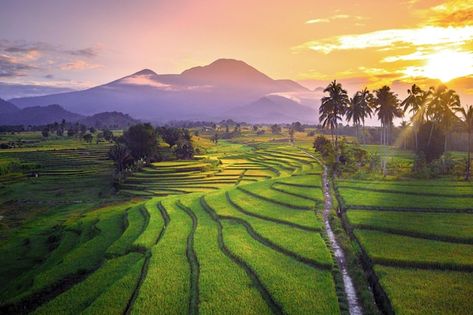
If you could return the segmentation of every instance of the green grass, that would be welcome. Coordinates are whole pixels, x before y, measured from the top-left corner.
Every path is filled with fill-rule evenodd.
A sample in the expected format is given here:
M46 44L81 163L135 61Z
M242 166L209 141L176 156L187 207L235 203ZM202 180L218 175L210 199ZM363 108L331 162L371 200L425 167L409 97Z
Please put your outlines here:
M122 233L123 212L130 204L126 204L121 207L111 206L97 210L97 211L83 220L89 220L97 223L93 225L94 229L92 238L83 242L78 246L67 252L57 264L53 265L36 275L30 288L25 292L16 296L15 300L22 298L30 294L52 285L60 281L65 277L85 270L93 270L100 266L104 259L106 250L113 242L119 238Z
M131 311L134 314L182 314L187 313L189 305L190 293L190 268L186 256L186 243L188 235L191 230L191 218L182 210L177 207L175 198L169 198L161 202L166 209L170 218L170 222L160 240L151 250L152 255L149 264L146 278L143 282L139 293Z
M134 242L134 245L139 247L150 248L156 243L157 239L164 227L164 219L162 215L158 209L159 198L153 198L145 203L145 211L144 213L146 217L145 228L144 230L138 237Z
M143 261L141 254L132 253L131 254L107 261L103 266L82 282L56 297L36 310L33 314L76 314L90 305L99 297L103 294L106 294L107 290L126 275L129 271L140 267ZM112 306L116 303L115 307L122 305L121 309L124 310L123 305L123 301L119 301L118 296L108 296L106 304Z
M383 212L371 211L357 210L355 211L349 211L347 214L350 224L355 227L393 231L400 233L425 236L434 239L438 238L464 240L473 240L473 216L470 214L455 214L433 213L398 212L394 211L381 211Z
M404 269L380 266L376 266L375 270L382 284L389 296L395 313L398 314L453 314L460 314L465 315L473 313L473 303L470 302L473 295L473 273L458 272L452 271L436 271L413 269Z
M143 232L146 227L146 216L149 215L145 213L145 210L142 205L138 205L126 211L126 217L125 215L126 222L124 222L125 226L125 230L119 239L110 246L107 251L108 254L117 255L122 255L131 250L133 243Z
M468 267L473 268L473 245L465 244L459 244L415 238L374 231L360 230L355 230L355 234L373 261L380 263L398 263L401 265L426 265L441 268L459 268Z
M233 189L228 192L229 196L233 202L246 211L253 214L271 219L279 220L284 222L297 224L304 227L311 228L321 228L321 223L315 219L315 213L312 211L307 211L295 210L282 205L272 203L265 200L259 199L245 193L237 189Z
M207 195L205 199L209 205L219 216L230 217L244 220L253 227L253 229L263 237L286 249L299 255L313 260L321 264L332 265L332 258L324 241L319 232L306 231L253 217L244 214L236 210L227 200L224 193L217 194ZM314 215L313 220L318 220Z
M201 206L197 197L183 197L182 202L194 212L198 220L194 244L200 268L199 287L199 312L203 314L269 314L270 310L256 288L252 284L250 279L245 272L228 257L223 253L218 244L218 230L216 224Z
M463 198L459 197L451 198L435 196L415 195L409 195L397 193L380 192L360 190L349 188L342 188L340 192L347 206L362 206L379 207L402 208L415 208L436 209L449 210L469 208L468 209L473 208L473 198Z
M291 258L266 247L262 245L249 236L243 226L229 221L222 221L223 227L224 242L228 246L229 250L242 259L256 272L274 299L281 307L284 312L288 314L335 314L339 313L339 309L333 279L330 272L316 269L296 261Z

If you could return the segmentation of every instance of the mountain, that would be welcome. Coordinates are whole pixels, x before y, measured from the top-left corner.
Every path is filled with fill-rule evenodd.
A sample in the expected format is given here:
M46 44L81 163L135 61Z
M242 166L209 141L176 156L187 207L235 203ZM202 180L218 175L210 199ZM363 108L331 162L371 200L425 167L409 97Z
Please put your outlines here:
M271 95L260 98L256 101L244 106L232 110L227 113L228 117L236 121L239 121L251 123L282 123L299 121L303 123L313 123L315 119L316 114L314 109L282 96Z
M59 105L50 105L46 106L39 106L29 107L2 115L0 115L0 125L43 125L56 122L61 122L63 119L69 122L75 122L83 118L83 116L67 111Z
M83 124L89 127L94 127L100 129L106 128L111 129L123 129L135 124L139 124L139 121L129 116L129 115L118 112L102 112L104 113L99 113L85 118L79 121Z
M13 104L2 99L0 99L0 115L3 114L8 114L13 113L19 111L19 108L17 107Z
M14 104L21 108L32 106L42 106L50 104L59 104L67 110L84 115L91 115L101 112L119 111L145 121L162 122L173 120L205 120L226 119L225 114L233 109L243 106L271 93L306 93L310 91L292 80L274 80L242 61L230 59L219 59L208 65L189 69L179 74L158 74L151 70L146 69L103 85L81 91L56 94L44 96L20 98L9 100Z

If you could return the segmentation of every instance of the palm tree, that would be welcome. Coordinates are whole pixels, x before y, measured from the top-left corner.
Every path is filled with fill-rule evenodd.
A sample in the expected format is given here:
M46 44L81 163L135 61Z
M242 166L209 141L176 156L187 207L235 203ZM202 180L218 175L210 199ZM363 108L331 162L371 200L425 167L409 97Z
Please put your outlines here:
M407 98L403 100L401 104L404 108L403 107L404 112L408 111L412 114L411 121L413 125L414 129L415 140L415 144L416 152L418 149L418 133L420 126L424 123L426 116L426 108L431 94L431 90L425 91L423 90L415 84L411 88L407 90L408 94Z
M387 86L383 86L383 87L375 91L375 95L372 102L379 119L382 125L382 145L387 145L390 143L389 138L389 132L391 127L393 123L394 118L403 116L402 111L399 106L399 101L396 94L389 89L391 88ZM386 162L384 158L383 163L383 173L386 174Z
M394 118L404 116L399 106L399 101L396 94L389 89L391 88L387 86L383 86L383 87L375 91L375 95L372 101L379 119L381 122L383 129L382 144L389 144L389 132L393 122Z
M466 109L460 106L455 109L455 110L461 114L462 118L462 122L468 134L468 152L466 170L465 176L465 180L469 180L470 176L471 164L471 135L473 131L473 105L469 105Z
M353 121L353 125L355 126L356 130L356 136L358 140L358 130L361 122L364 127L366 117L371 117L372 112L371 103L373 95L365 88L361 91L357 91L353 97L349 101L348 105L346 109L346 118L348 122Z
M319 109L319 120L322 121L322 125L323 129L328 127L331 130L332 142L334 137L334 130L336 130L338 126L338 122L343 119L341 118L345 113L349 100L346 90L343 89L341 84L336 82L336 80L334 80L324 89L324 93L329 93L329 96L326 96L321 99L321 105ZM335 133L335 147L338 147L338 137Z
M432 134L434 127L441 127L445 134L444 151L446 151L447 147L447 139L452 127L457 119L456 115L454 113L454 109L460 107L460 99L454 90L448 89L445 85L441 85L435 89L431 87L432 93L432 97L428 105L427 112L426 110L427 116L432 120L432 125L429 137L428 143L430 146Z

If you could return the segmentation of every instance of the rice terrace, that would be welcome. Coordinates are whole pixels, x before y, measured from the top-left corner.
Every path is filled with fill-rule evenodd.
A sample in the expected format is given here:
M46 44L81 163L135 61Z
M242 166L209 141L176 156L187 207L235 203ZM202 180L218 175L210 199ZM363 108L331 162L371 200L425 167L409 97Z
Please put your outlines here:
M63 314L215 314L466 315L473 314L473 51L473 2L456 0L362 1L249 1L186 0L174 1L56 1L3 1L0 5L0 315Z

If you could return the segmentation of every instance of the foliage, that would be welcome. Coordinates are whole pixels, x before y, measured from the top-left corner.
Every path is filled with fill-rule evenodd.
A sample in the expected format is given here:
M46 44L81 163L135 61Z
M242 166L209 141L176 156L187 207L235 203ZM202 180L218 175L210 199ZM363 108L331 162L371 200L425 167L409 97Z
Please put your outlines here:
M272 134L280 134L282 130L281 126L277 125L279 124L274 124L272 125L271 126L271 130Z
M123 135L123 140L130 152L134 159L139 160L137 159L152 160L157 153L158 146L158 142L156 130L149 124L138 124L130 127Z

